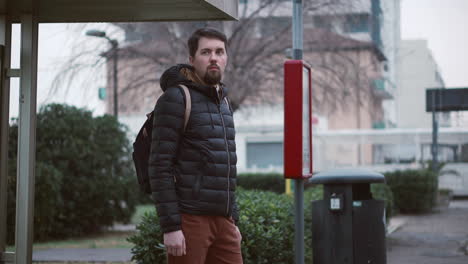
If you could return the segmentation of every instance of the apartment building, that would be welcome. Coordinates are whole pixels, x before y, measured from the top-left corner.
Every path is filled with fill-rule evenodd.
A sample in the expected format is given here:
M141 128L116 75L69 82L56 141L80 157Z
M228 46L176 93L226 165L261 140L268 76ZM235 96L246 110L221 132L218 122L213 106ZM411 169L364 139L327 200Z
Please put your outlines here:
M319 132L323 130L384 128L395 123L385 107L385 103L394 99L395 87L389 73L389 62L383 48L383 27L380 23L384 12L378 1L352 1L352 5L343 0L340 8L334 7L315 9L304 2L306 12L304 16L304 59L311 64L314 72L313 84L317 97L314 110L314 129ZM159 78L165 68L172 64L188 61L185 46L186 35L193 28L204 26L207 22L190 23L152 24L119 25L125 32L127 42L119 51L119 119L129 126L131 133L135 134L145 119L145 113L150 112L160 93ZM283 124L282 89L277 89L272 93L267 91L274 99L267 104L262 103L262 95L245 100L235 115L237 122L237 143L239 171L257 169L282 169L282 136ZM286 47L291 47L291 1L277 1L265 7L259 6L259 1L240 1L239 15L242 20L255 13L255 17L250 17L252 29L246 37L248 45L241 47L254 46L263 39L283 29L285 36L275 42L286 44L284 50L278 49L274 56L275 74L265 86L273 85L282 86L282 66L288 55ZM372 162L374 148L370 145L347 144L327 147L327 154L315 147L316 157L322 160L315 160L316 168L320 169L320 164L329 163L346 166ZM232 24L223 22L221 25L228 36L235 33ZM112 101L108 100L108 110L112 109ZM327 71L330 67L336 69L334 73ZM109 98L112 98L112 90L108 89ZM113 82L109 74L109 88ZM109 71L113 68L109 62ZM263 89L255 85L255 89Z
M399 95L396 99L398 107L398 123L401 128L432 128L432 114L426 112L426 89L431 88L445 88L445 84L443 80L438 66L429 48L426 40L419 40L402 40L399 53L400 61L399 70L400 80L399 87L400 85ZM449 113L445 114L437 114L441 125L446 127L450 125Z
M398 91L398 51L400 39L400 0L361 0L347 1L343 0L331 1L310 1L304 0L304 30L311 29L321 29L360 41L371 42L384 54L386 61L382 65L384 74L379 82L379 88L390 96L383 101L384 113L384 118L378 128L388 128L397 126L396 105L394 98ZM240 0L239 11L240 17L247 17L257 11L260 18L256 26L257 35L268 34L272 31L290 23L292 12L292 6L291 1L272 1L276 3L262 9L262 4L269 1L259 0Z

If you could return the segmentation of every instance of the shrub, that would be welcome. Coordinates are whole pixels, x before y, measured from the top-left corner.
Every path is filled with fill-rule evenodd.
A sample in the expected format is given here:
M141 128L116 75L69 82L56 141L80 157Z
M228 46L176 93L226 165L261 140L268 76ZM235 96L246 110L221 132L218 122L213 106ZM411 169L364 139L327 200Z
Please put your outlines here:
M237 175L237 185L245 189L250 190L256 190L271 191L277 193L285 193L285 182L284 175L280 173L276 173L272 172L273 173L243 173ZM306 179L304 182L304 188L307 189L312 186ZM293 182L290 184L294 184Z
M268 191L246 190L239 188L237 192L237 200L240 211L239 229L241 230L243 238L242 245L242 253L245 264L267 263L290 264L294 263L294 210L293 197ZM142 221L137 227L138 232L127 240L134 244L132 250L133 260L140 264L153 263L165 263L165 252L162 239L163 235L159 226L156 212L145 214ZM305 228L304 232L305 254L305 263L312 263L312 201L323 199L323 187L319 185L307 189L304 193L304 220ZM374 185L372 190L376 198L388 201L387 207L391 204L391 193L386 185Z
M394 201L393 194L390 187L386 184L380 183L382 184L371 184L371 191L373 195L373 198L379 200L383 200L385 203L386 218L387 222L394 214Z
M291 196L265 191L260 191L244 190L240 188L237 192L237 200L240 211L239 229L241 230L243 238L242 243L242 252L245 264L270 263L294 263L294 252L293 248L294 232L293 199ZM165 253L162 238L162 233L159 227L157 216L155 212L144 215L142 222L137 227L138 232L127 240L134 244L132 250L133 260L139 263L164 263L165 259ZM311 200L321 198L322 194L321 187L311 188L304 193L306 259L310 263L312 256L310 245L311 245Z
M91 112L73 107L56 104L51 104L41 108L37 117L36 165L34 235L35 240L41 240L63 238L96 232L105 227L111 226L114 222L129 222L135 207L135 194L139 191L136 182L132 165L130 147L126 134L126 130L113 116L92 117ZM16 165L16 157L18 126L14 124L10 128L9 157L9 177L8 222L10 227L14 225L15 219ZM14 233L9 231L9 242L13 241Z
M294 230L293 199L286 195L280 195L270 192L247 191L239 193L239 208L241 208L240 223L239 227L243 234L242 251L245 263L291 263L294 258L293 252Z
M243 173L237 175L237 185L247 190L256 190L271 191L277 193L285 193L285 180L282 174L278 173Z
M396 210L402 213L422 213L430 211L435 204L435 200L437 187L437 176L430 170L423 169L421 170L401 170L389 173L385 173L387 183L393 194Z
M136 226L137 233L131 236L127 240L135 245L131 248L132 256L132 260L136 261L139 264L166 263L166 255L163 243L163 234L159 224L159 220L157 215L155 211L144 213L141 223Z

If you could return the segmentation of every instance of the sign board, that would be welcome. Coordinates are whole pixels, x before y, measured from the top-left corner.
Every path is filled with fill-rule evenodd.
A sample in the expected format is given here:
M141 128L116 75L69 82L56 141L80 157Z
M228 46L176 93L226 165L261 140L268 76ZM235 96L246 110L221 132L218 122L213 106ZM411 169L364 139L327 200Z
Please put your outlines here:
M461 111L468 110L468 88L452 88L448 89L426 89L426 112L430 112L434 111L438 112L445 111Z
M290 60L284 63L284 174L285 178L296 179L306 178L312 176L312 96L311 69L309 65L301 60Z

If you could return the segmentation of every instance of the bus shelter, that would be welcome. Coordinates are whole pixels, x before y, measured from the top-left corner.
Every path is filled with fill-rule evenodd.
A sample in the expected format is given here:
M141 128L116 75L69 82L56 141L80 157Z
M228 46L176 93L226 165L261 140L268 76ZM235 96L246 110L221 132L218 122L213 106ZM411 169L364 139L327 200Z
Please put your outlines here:
M226 0L77 0L0 0L0 149L0 263L32 263L32 258L35 163L37 84L38 33L39 23L107 22L179 21L208 20L237 20L238 1ZM10 101L10 89L9 80L12 76L20 79L20 87L18 149L16 228L15 252L6 252L6 214L7 182L9 109ZM21 23L20 69L14 69L10 68L12 23Z

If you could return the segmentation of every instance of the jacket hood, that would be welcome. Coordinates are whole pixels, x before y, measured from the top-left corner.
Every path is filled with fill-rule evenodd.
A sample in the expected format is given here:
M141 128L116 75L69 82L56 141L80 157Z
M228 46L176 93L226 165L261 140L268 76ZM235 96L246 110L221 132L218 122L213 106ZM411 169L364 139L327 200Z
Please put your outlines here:
M169 88L177 86L181 84L185 85L202 93L210 97L214 98L218 98L217 93L215 87L206 85L193 80L194 72L193 66L186 64L178 64L171 67L165 71L162 75L160 79L160 85L162 90L165 91ZM223 91L223 98L226 94L227 90L221 82L221 87Z
M185 64L180 64L173 66L166 70L162 75L160 79L160 85L162 90L165 91L170 87L173 87L182 84L189 86L192 86L194 83L190 80L183 74L181 72L182 69L188 69L192 71L193 71L193 67L191 65Z

